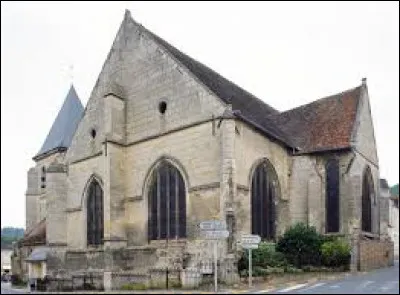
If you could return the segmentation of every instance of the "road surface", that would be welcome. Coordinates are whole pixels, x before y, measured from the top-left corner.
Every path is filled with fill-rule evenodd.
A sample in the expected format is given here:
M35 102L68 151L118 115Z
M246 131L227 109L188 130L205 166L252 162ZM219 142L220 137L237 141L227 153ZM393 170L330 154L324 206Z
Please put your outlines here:
M300 284L293 286L272 291L262 290L258 290L251 293L256 294L378 294L399 294L399 262L398 259L392 267L375 270L369 272L365 274L358 274L347 277L343 279L330 281L321 281L310 284Z
M357 274L349 276L343 279L326 281L321 281L309 284L299 284L284 288L273 290L269 289L263 290L242 291L231 290L228 292L220 292L230 294L234 293L249 294L378 294L399 294L399 262L398 259L392 267L375 270L364 274ZM1 294L28 294L28 289L12 289L10 283L1 283ZM175 294L190 293L196 294L201 293L211 293L213 292L179 291ZM152 290L143 293L154 293L156 291ZM133 293L142 293L143 292L132 292ZM172 294L169 290L167 293Z

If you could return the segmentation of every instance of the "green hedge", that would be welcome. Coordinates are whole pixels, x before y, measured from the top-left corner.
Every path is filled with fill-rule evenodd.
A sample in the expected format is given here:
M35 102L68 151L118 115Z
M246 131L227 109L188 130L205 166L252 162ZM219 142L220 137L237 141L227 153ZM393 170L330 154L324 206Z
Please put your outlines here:
M323 271L326 267L335 268L348 269L350 262L350 257L351 249L348 243L341 237L334 235L322 235L317 232L315 228L301 223L298 223L287 229L283 236L279 238L277 244L273 243L261 242L258 249L252 250L252 258L253 272L254 276L265 276L272 273L288 272L289 273L296 273L304 271ZM241 276L248 276L248 250L243 252L238 264L238 269Z
M252 258L253 274L256 276L261 275L265 275L268 273L276 272L280 272L279 268L283 270L288 264L288 263L284 255L275 249L275 243L260 242L258 249L252 249ZM239 273L243 276L248 276L248 250L245 250L242 255L238 263L238 267Z
M282 252L290 263L295 265L296 267L300 268L304 265L319 265L321 262L321 253L320 248L322 244L323 240L321 235L316 231L315 227L310 226L300 223L298 223L287 230L282 237L278 240L277 247L276 246L277 251Z
M350 262L351 254L351 248L347 241L341 239L337 239L333 241L329 241L322 244L321 249L323 264L327 266L332 267L349 266Z

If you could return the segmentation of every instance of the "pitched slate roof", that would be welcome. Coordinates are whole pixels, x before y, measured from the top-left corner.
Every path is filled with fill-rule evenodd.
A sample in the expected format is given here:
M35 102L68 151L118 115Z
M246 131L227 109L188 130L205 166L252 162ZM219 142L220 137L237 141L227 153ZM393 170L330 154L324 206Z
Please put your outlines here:
M30 262L36 262L45 261L47 260L47 256L49 252L49 248L45 247L37 247L39 248L35 248L25 261Z
M80 100L77 94L73 85L71 87L57 116L38 154L33 158L36 159L40 156L57 149L65 149L69 147L78 124L83 114L84 109Z
M31 230L27 232L24 236L19 242L23 244L23 245L44 244L46 243L46 219L44 219L34 226Z
M141 29L185 67L203 84L225 103L232 104L233 115L243 120L252 125L256 128L286 145L293 148L294 146L289 137L277 126L267 118L267 115L280 113L278 111L253 95L222 76L203 64L185 54L164 40L147 29L140 25Z
M342 149L351 147L351 136L356 116L362 85L337 94L320 99L310 103L278 114L270 115L267 117L286 133L301 150L302 153Z

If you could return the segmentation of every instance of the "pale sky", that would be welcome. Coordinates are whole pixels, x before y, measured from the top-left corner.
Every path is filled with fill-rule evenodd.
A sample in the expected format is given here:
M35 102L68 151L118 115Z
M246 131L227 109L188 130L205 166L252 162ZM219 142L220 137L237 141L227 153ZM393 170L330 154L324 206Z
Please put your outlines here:
M7 2L1 1L1 226L25 227L25 197L28 169L34 165L32 158L40 149L69 89L71 81L69 66L73 65L73 81L81 101L85 105L122 20L125 8L129 9L134 19L181 50L210 67L279 110L283 111L359 85L363 76L367 79L381 174L392 185L399 182L399 2L292 3L288 2L159 2L98 2L42 3Z

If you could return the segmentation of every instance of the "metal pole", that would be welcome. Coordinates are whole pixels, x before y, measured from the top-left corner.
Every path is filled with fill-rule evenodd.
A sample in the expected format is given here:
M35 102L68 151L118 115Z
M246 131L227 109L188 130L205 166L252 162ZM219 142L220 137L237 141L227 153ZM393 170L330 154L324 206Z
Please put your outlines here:
M216 293L218 288L217 283L217 240L215 240L214 243L214 281L215 287L215 291Z
M252 286L252 249L249 249L249 288L253 287Z

